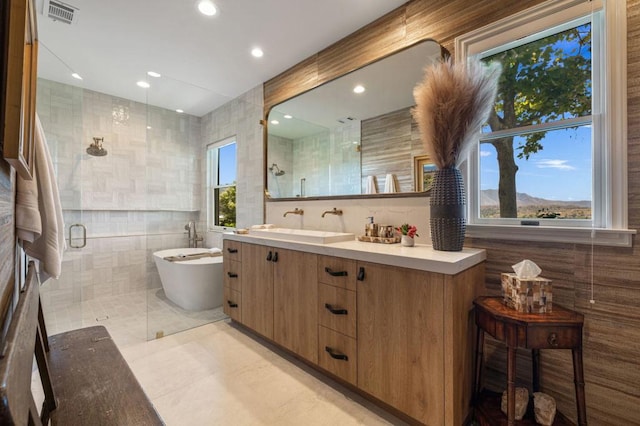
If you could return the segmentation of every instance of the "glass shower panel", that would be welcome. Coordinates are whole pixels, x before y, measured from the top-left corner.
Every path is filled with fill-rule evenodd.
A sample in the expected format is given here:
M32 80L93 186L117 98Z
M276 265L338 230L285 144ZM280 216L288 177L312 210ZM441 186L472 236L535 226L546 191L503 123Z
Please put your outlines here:
M85 229L86 219L84 215L82 199L83 193L82 177L84 173L84 156L80 142L83 136L83 94L80 88L44 79L39 77L37 89L37 114L42 124L58 184L64 223L64 231L66 248L63 255L61 274L59 278L52 278L44 282L40 289L46 325L50 334L83 327L91 318L95 324L96 319L88 303L90 290L86 283L90 275L87 271L87 259L85 255L88 250Z
M203 140L203 116L209 111L201 105L212 94L205 89L163 75L159 78L149 78L150 87L147 91L146 164L147 220L147 339L154 339L208 323L226 317L222 311L222 265L219 258L211 257L210 245L206 236L206 211L203 200L205 175L204 162L207 141ZM170 261L164 258L180 255L192 255L198 250L203 258L190 262ZM172 93L189 93L190 105L175 104ZM208 303L216 294L214 277L219 274L219 300L214 303Z

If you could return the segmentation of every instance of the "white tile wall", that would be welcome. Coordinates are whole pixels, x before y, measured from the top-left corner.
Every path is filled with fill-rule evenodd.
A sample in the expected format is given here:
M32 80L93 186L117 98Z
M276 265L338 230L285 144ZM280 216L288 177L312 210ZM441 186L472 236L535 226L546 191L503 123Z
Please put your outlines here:
M266 202L266 223L271 223L281 227L304 229L311 229L341 232L349 232L359 235L364 235L364 227L368 217L373 217L376 223L398 226L403 223L416 224L420 236L415 239L417 244L431 244L429 229L429 198L422 196L402 198L362 198L327 200L314 200L276 201ZM329 214L322 218L323 211L332 210L334 207L343 211L343 216L338 216ZM291 215L283 216L286 211L294 210L296 207L304 210L304 215Z

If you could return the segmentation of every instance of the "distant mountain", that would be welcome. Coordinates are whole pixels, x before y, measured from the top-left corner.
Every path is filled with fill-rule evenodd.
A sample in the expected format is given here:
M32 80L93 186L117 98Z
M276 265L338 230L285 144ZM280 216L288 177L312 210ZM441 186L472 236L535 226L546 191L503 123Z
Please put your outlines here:
M570 206L588 208L591 206L591 202L587 200L575 201L568 201L550 200L532 196L525 193L516 193L517 205L521 207L530 206ZM494 189L481 191L481 206L498 206L499 204L498 190Z

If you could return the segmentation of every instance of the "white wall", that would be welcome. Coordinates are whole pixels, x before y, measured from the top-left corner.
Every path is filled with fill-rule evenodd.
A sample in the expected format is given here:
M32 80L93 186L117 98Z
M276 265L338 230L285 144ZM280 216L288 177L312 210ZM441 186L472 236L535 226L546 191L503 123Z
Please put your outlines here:
M423 196L419 197L395 198L361 198L326 200L271 201L266 204L266 223L271 223L281 227L304 229L310 229L353 233L357 235L363 235L367 217L373 216L376 223L397 226L406 223L416 225L420 236L415 241L420 244L431 244L429 233L429 198ZM342 217L328 214L323 218L321 216L324 211L333 209L334 207L343 211ZM289 215L283 217L284 213L295 209L296 207L305 210L303 215Z

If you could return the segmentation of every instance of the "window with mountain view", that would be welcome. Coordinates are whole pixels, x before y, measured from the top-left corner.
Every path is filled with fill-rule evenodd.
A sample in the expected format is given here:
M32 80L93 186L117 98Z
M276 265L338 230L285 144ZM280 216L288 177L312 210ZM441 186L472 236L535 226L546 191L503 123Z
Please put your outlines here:
M501 51L494 50L484 57L484 61L499 61L503 68L495 107L484 129L479 148L480 218L562 219L591 220L593 195L592 120L592 75L591 22L583 22L559 27L507 46Z
M626 56L627 32L625 3L605 0L555 0L542 3L456 38L455 47L457 61L473 56L486 61L499 61L503 68L494 109L483 129L476 148L470 154L464 166L468 198L467 234L471 237L583 243L630 246L634 231L628 229L627 153L627 77Z

